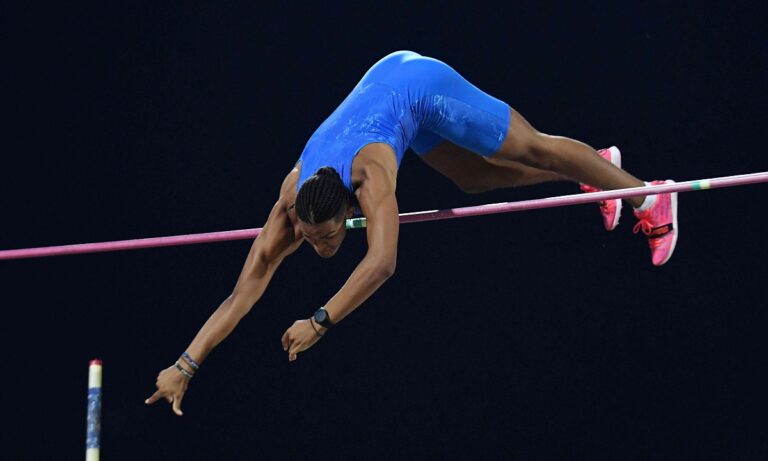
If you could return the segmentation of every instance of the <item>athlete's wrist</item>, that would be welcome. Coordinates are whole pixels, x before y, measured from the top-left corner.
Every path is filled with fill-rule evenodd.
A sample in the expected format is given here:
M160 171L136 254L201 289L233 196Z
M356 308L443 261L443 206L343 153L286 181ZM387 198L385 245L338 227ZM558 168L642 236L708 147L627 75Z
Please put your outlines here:
M319 324L315 321L313 317L308 318L310 325L314 330L317 335L321 337L324 336L328 329L328 328L325 327Z

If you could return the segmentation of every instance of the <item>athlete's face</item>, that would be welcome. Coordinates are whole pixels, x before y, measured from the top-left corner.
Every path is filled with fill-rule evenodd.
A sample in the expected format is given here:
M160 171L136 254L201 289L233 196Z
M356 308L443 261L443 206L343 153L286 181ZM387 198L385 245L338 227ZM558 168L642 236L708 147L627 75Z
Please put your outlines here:
M330 258L337 252L346 234L345 221L345 216L343 215L337 218L333 218L323 223L312 225L299 220L299 226L303 235L306 240L314 249L319 256L325 258Z

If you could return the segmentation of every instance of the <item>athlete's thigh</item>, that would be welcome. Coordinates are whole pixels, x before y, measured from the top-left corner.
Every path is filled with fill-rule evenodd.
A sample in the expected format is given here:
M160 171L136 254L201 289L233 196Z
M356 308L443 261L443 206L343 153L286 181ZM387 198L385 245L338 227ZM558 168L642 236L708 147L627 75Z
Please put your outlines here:
M419 156L427 164L434 169L455 182L460 182L461 179L487 169L488 165L484 158L447 140L443 140L431 150Z
M485 157L453 143L447 140L443 140L427 152L418 156L431 167L456 183L460 184L472 179L483 178L491 181L503 170L509 171L516 168L523 168L521 164L500 158Z
M411 143L411 147L422 160L433 168L459 185L470 183L474 184L483 183L491 184L499 181L503 185L508 186L510 176L514 173L518 175L532 174L537 171L503 155L490 155L480 146L469 147L460 145L456 140L446 138L429 130L422 129ZM504 140L515 149L511 138L528 137L527 132L533 130L532 127L526 130L525 126L530 126L517 112L505 105L505 110L510 111L509 132Z
M535 148L546 140L521 114L510 107L510 115L508 128L505 136L498 150L489 159L502 159L512 161L517 161L524 160L526 156L530 155Z

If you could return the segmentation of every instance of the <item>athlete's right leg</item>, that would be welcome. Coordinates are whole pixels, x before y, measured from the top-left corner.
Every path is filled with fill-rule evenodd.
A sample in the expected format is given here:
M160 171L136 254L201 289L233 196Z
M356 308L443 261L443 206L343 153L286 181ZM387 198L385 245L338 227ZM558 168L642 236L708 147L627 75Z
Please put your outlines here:
M422 129L486 158L516 162L532 169L527 171L544 170L605 190L644 186L645 183L609 162L586 144L564 137L546 135L533 128L519 113L511 109L506 103L487 94L470 83L449 66L431 58L415 58L397 74L406 80L404 85L411 100L419 102L413 107ZM639 220L636 231L641 229L648 236L654 264L659 265L667 261L675 246L677 237L677 209L676 194L662 194L646 197L631 197L626 200L636 208L635 213Z
M520 162L528 166L556 172L572 177L582 183L606 190L637 187L643 187L645 183L601 157L593 148L579 141L565 137L548 135L540 132L534 128L516 111L510 108L509 126L504 140L497 152L493 154L493 158L501 158ZM641 206L646 197L632 197L625 199L636 208Z

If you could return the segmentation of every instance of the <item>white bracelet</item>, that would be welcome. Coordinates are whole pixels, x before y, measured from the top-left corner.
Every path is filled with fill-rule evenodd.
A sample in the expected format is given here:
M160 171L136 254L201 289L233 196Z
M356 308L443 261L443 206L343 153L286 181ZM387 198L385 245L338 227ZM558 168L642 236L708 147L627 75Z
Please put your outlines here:
M195 374L191 373L182 366L181 365L178 360L177 362L176 360L175 365L175 366L181 373L183 375L188 379L192 379L194 375Z

